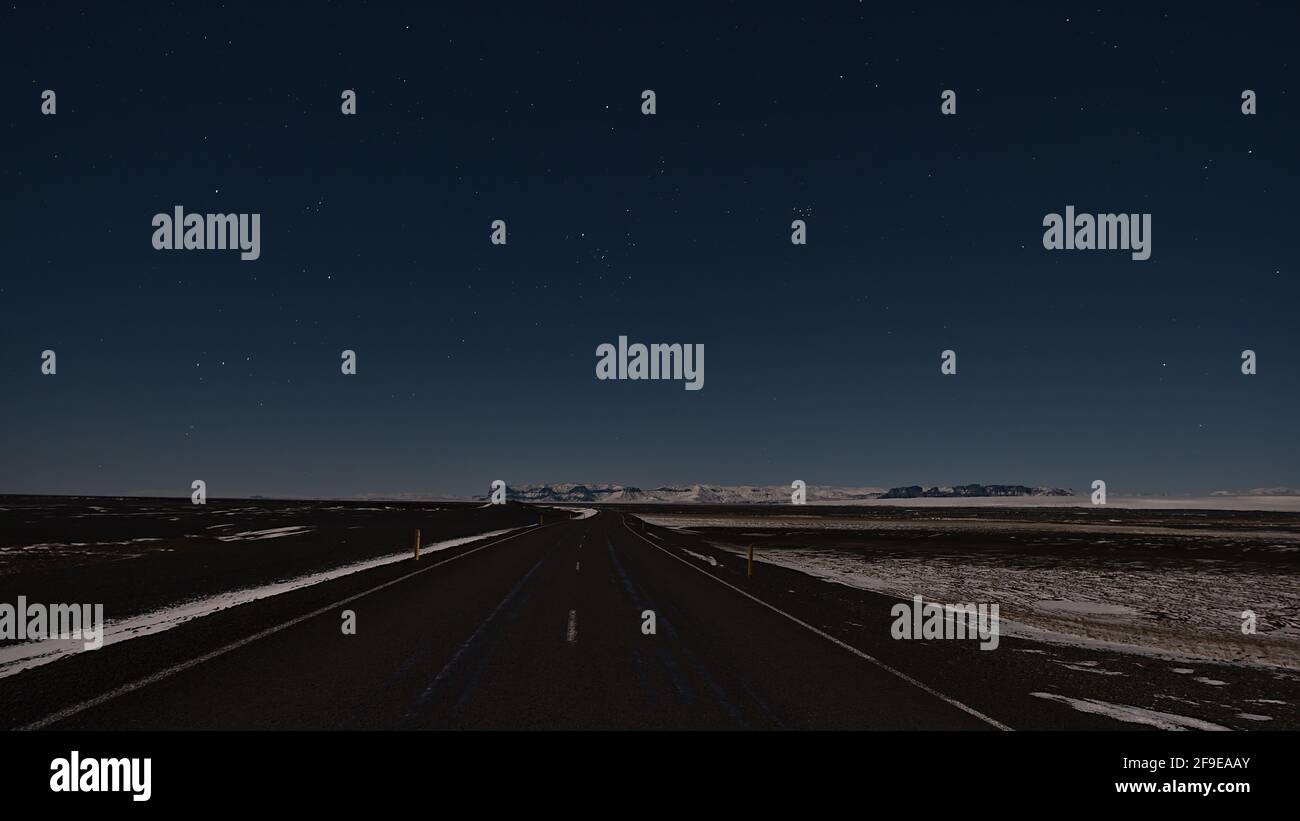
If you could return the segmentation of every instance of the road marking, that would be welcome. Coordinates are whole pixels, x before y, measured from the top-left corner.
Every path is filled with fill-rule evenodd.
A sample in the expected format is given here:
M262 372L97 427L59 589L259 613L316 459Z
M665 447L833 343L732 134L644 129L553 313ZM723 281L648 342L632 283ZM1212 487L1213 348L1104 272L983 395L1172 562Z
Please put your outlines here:
M259 640L316 617L336 610L340 607L397 584L419 574L424 573L498 544L541 529L564 523L558 522L551 525L532 526L525 530L429 565L284 622L223 646L194 658L171 666L151 675L120 686L80 703L52 713L39 720L13 729L19 730L38 730L121 696L158 682L210 660L217 658Z
M632 529L625 518L623 523L626 530L647 543L690 568L706 576L846 650L912 685L962 711L985 722L999 730L1012 731L1012 728L935 689L891 666L802 620L697 566L643 536Z
M580 561L575 563L575 571L580 571Z
M577 638L577 633L576 610L569 610L568 623L566 634L566 639L569 644L576 644Z

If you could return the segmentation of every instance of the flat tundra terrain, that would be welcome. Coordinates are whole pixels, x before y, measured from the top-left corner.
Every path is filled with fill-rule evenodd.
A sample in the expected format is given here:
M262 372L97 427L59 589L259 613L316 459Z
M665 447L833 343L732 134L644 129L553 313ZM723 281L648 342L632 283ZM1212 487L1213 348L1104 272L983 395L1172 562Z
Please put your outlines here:
M609 505L589 507L511 504L249 501L0 497L0 618L21 603L102 605L104 621L93 650L77 639L0 639L0 717L12 728L413 728L1288 729L1299 728L1300 516L1286 512L989 507ZM982 635L957 633L953 611L922 631L922 610L901 619L919 595L925 604L969 605L983 614Z

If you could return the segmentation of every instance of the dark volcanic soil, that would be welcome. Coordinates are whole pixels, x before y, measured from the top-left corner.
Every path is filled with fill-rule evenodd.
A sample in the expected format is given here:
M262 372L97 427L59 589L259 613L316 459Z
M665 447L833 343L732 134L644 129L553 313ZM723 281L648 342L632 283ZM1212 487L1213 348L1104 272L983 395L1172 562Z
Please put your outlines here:
M215 501L199 507L186 499L122 499L0 496L0 601L13 602L19 594L31 601L104 603L106 618L114 620L205 595L264 584L412 548L417 527L426 543L537 523L539 510L516 504L486 507L481 503L374 503L274 501ZM294 527L303 529L290 535L262 534L263 539L240 534Z

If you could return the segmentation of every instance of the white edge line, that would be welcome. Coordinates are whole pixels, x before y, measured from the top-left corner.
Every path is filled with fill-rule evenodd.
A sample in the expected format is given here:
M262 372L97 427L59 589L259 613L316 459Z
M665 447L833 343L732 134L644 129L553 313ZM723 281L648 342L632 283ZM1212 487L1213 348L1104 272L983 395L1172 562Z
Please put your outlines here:
M632 529L624 518L624 527L632 534L690 568L706 576L814 633L929 694L987 723L997 729L1005 731L1014 731L1011 727L1006 725L943 693L833 636L703 569L678 556L660 545L656 544Z
M39 730L77 714L139 689L153 684L205 662L221 656L305 621L335 610L342 606L399 583L419 574L473 554L487 548L552 525L531 526L514 534L480 546L424 567L342 599L246 637L189 660L175 664L146 677L124 684L81 703L60 710L34 722L13 728L18 731Z

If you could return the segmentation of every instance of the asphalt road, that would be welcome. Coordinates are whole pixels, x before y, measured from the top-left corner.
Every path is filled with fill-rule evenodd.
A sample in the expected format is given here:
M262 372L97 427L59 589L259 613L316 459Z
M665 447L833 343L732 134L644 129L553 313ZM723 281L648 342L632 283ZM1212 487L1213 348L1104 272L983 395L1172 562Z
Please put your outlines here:
M77 729L330 728L491 728L495 729L722 728L997 729L1002 724L765 601L761 590L745 591L743 579L721 579L661 545L664 535L643 536L641 521L608 510L592 517L548 524L443 558L438 553L335 584L328 592L339 598L294 612L283 603L256 621L232 621L217 638L211 620L205 640L188 642L179 627L166 650L149 650L141 638L77 658L135 653L114 672L76 669L76 660L48 665L40 674L76 683L61 696L37 697L28 728ZM355 612L356 635L342 631L344 610ZM645 632L647 610L654 613L654 634Z

